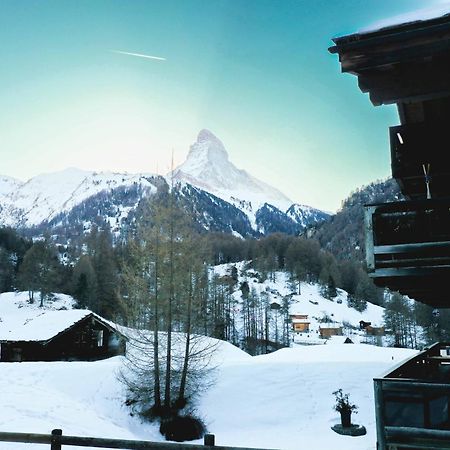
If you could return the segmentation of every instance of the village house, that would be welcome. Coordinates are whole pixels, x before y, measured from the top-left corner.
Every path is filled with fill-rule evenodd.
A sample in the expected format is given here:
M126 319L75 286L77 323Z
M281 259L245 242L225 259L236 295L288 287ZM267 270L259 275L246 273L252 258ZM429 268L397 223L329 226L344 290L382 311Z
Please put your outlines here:
M343 332L342 327L320 327L319 329L320 337L324 339L330 338L332 336L342 336Z
M292 324L292 328L294 332L306 332L306 333L310 331L310 323L311 323L308 318L308 315L304 314L293 314L295 315L290 315L291 322Z
M385 334L385 327L375 327L368 325L365 329L367 335L370 336L384 336Z
M96 360L124 354L126 340L124 335L118 331L115 327L99 316L87 310L65 310L61 311L49 311L27 321L23 325L10 330L2 330L0 334L0 362L43 361L76 360Z

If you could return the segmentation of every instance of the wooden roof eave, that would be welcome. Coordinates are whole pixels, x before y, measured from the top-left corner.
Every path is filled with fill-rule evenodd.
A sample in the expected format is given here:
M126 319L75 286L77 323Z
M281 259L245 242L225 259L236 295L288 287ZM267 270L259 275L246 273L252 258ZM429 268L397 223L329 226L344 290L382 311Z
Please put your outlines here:
M450 13L438 18L395 25L368 32L356 33L349 35L338 37L331 39L336 44L328 49L330 53L345 53L349 51L381 45L398 44L406 41L419 40L430 35L438 35L450 29Z
M450 95L450 14L437 19L390 27L389 29L366 33L352 35L333 39L336 45L330 48L329 52L338 54L342 72L352 74L358 77L358 83L362 92L369 93L371 101L375 106L402 102L419 101Z

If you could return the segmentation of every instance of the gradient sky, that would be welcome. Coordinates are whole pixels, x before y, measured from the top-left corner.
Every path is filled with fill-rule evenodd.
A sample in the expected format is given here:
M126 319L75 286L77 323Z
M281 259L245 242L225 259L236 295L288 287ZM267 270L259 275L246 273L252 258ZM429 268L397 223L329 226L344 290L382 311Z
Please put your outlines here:
M24 180L40 173L60 170L70 166L94 170L165 173L170 169L171 149L175 151L175 164L181 163L201 128L208 128L223 141L234 164L281 190L294 201L329 210L336 210L347 195L358 187L389 175L388 126L398 124L395 106L373 108L367 96L358 91L356 77L341 74L337 56L327 53L333 37L354 32L383 19L417 9L447 2L410 0L121 0L0 0L0 173ZM116 53L111 50L159 56L167 60L155 60Z

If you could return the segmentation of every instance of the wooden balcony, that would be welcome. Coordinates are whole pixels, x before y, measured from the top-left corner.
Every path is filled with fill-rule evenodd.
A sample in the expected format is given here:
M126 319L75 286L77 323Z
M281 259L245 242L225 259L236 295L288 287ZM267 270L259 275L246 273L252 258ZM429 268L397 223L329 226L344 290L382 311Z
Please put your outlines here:
M428 176L430 193L432 198L450 197L450 124L439 122L422 122L406 125L390 127L391 164L393 177L397 180L403 194L410 199L427 199L427 191L426 176Z
M384 450L398 448L423 449L450 449L450 343L435 344L418 355L400 364L383 376L374 380L377 427L377 450Z
M369 274L377 285L381 287L387 287L417 300L435 307L450 307L450 298L448 294L448 285L450 278L450 198L442 199L388 203L384 204L367 206L365 215L366 227L366 257Z

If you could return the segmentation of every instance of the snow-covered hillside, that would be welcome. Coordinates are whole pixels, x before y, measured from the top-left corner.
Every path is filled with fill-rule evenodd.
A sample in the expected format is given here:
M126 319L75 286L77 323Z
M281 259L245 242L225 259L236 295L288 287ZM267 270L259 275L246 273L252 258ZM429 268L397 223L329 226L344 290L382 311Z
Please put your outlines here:
M156 187L151 181L152 174L135 174L86 171L74 168L70 168L59 172L39 175L20 185L16 180L10 179L0 185L3 195L0 199L2 203L0 211L0 225L13 226L28 226L37 225L44 221L49 221L62 212L69 211L84 200L100 192L110 190L122 186L140 185L149 192L156 192Z
M338 289L338 295L331 300L324 297L319 284L302 282L300 286L300 294L298 294L299 286L292 284L287 273L280 271L276 272L270 277L262 281L258 273L246 262L240 262L236 264L231 263L214 266L214 272L219 276L230 276L232 267L236 267L238 274L238 280L232 296L237 304L236 309L237 313L241 313L243 305L242 291L238 288L244 282L248 283L249 291L254 293L259 298L266 297L269 304L276 303L281 306L286 299L289 303L289 315L306 315L309 323L309 332L297 333L291 333L291 340L296 344L326 344L328 340L320 338L319 331L321 327L343 327L343 333L344 337L334 336L331 340L335 342L343 342L346 337L350 337L352 341L356 343L365 341L367 337L364 331L359 330L359 321L371 322L372 327L382 327L384 323L383 316L385 308L368 303L365 311L360 312L348 305L347 299L348 295L345 291ZM277 320L277 329L282 330L284 318L281 314L272 312L272 321ZM273 327L269 338L273 339ZM238 326L243 326L238 319Z
M302 448L345 450L375 450L375 425L372 378L416 352L410 350L359 345L334 344L331 340L328 346L299 346L280 350L269 355L251 357L230 344L222 342L215 357L217 368L214 385L201 398L196 410L208 425L208 430L216 435L216 444L294 450ZM62 428L64 433L75 435L163 441L156 425L143 423L138 417L132 416L124 403L124 389L117 376L123 365L123 357L94 362L40 362L0 363L0 377L7 388L3 389L0 405L0 431L48 433L55 428ZM17 323L61 308L70 308L72 301L70 297L57 295L53 302L46 303L43 309L27 303L27 293L0 293L0 317ZM329 428L340 421L338 415L332 408L334 400L332 392L339 388L350 393L351 400L359 406L359 412L353 420L366 426L368 435L356 438L339 436ZM0 443L0 449L39 449L40 446Z

